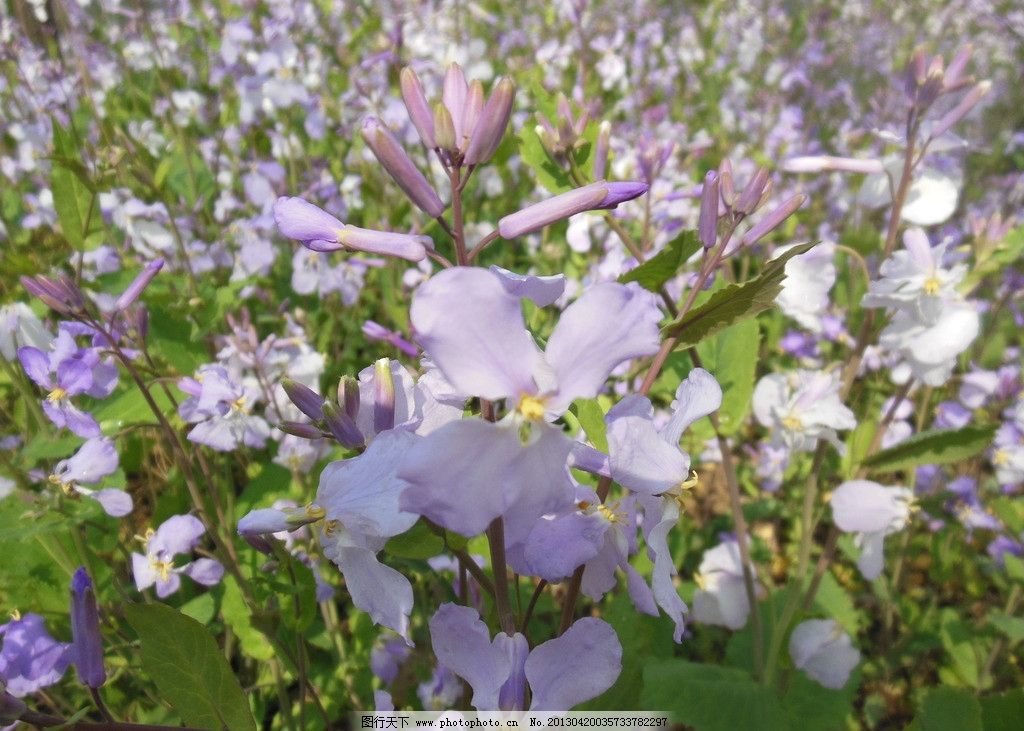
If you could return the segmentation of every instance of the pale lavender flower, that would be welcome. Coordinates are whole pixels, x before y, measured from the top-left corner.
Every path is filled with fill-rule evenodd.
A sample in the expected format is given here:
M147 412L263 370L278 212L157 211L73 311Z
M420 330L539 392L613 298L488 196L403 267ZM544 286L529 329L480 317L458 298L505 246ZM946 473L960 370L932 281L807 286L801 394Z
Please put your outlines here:
M0 653L0 680L10 694L18 698L24 697L56 683L61 679L71 661L71 644L54 641L46 629L42 615L30 613L20 616L16 612L10 622L0 625L0 638L4 639Z
M119 462L118 456L111 439L102 437L94 437L85 442L71 458L58 462L48 480L68 495L76 494L86 496L99 502L107 514L116 517L122 517L130 513L133 507L132 497L124 490L111 488L97 490L86 487L82 483L97 483L103 478L116 472Z
M198 545L206 529L198 518L188 514L169 517L156 531L147 530L144 540L145 554L132 553L132 567L136 587L140 592L155 584L157 596L163 599L177 591L181 584L181 575L185 575L201 585L214 586L223 578L224 568L216 559L204 558L188 561L181 565L175 565L175 558L180 555L190 555Z
M850 636L833 620L806 620L795 627L789 641L789 652L795 666L803 670L810 677L825 687L838 690L845 685L852 671L860 663L860 653L852 644Z

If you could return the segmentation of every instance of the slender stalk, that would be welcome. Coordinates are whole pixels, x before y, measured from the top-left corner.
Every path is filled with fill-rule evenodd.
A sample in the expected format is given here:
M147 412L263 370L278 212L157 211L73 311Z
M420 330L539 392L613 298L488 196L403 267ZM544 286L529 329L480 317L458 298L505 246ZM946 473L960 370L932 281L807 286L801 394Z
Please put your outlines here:
M499 517L495 519L487 530L495 590L494 594L500 626L503 632L511 636L515 633L515 621L510 602L507 565L505 553L504 528L503 520Z
M537 603L544 590L548 584L547 580L541 579L537 584L532 594L520 624L520 631L525 634Z
M982 683L991 676L997 659L1007 645L1005 637L1000 637L996 641L986 660L981 672L978 683ZM1012 615L1016 612L1022 597L1022 586L1018 583L1013 586L1005 606L1004 611L1006 615Z

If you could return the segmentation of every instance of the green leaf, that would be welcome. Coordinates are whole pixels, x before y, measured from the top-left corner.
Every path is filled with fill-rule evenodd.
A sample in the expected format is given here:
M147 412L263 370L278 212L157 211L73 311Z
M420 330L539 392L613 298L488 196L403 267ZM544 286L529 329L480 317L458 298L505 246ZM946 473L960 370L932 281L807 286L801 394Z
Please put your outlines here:
M524 124L518 135L520 157L535 173L539 182L549 191L556 194L566 192L576 187L565 170L555 163L548 154L531 124Z
M827 689L811 679L801 671L796 671L782 701L783 708L789 720L787 728L803 731L832 731L846 727L845 719L850 713L859 684L856 680L857 674L840 690Z
M227 728L231 731L255 731L256 726L245 695L213 638L197 621L164 604L126 605L125 612L127 620L138 635L141 643L142 666L162 695L181 716L186 724L213 730Z
M1012 579L1018 582L1024 582L1024 559L1007 553L1004 557L1005 566L1008 576Z
M638 282L643 288L657 293L663 285L677 274L689 258L702 247L696 231L684 230L667 244L662 250L642 264L619 277L619 283Z
M229 625L238 637L243 654L256 660L266 661L273 657L274 653L273 648L262 633L253 625L251 616L237 583L233 577L228 576L223 580L224 591L221 607L221 613L225 623Z
M982 710L979 702L969 690L949 687L932 688L925 696L918 718L922 731L984 731L982 720Z
M753 317L772 306L785 278L785 265L792 257L808 252L816 243L808 243L792 247L768 263L756 278L742 284L731 284L718 291L705 303L682 316L663 328L663 336L678 338L676 349L685 349L737 322Z
M50 183L54 206L65 238L77 250L87 250L86 239L91 232L101 227L99 203L95 193L83 182L84 169L79 159L78 146L70 134L53 118L52 122L54 158L51 168Z
M970 426L955 430L935 430L920 433L890 448L879 452L864 460L863 465L875 473L891 472L909 469L922 464L945 464L963 461L981 452L991 444L997 427L993 425L986 426Z
M1024 640L1024 618L1016 617L1000 612L994 612L988 616L989 623L1001 632L1009 639L1011 643L1016 643Z
M188 601L180 607L180 611L184 614L196 620L201 624L206 625L212 620L216 612L216 602L212 592L207 591L200 594Z
M675 721L692 726L699 731L734 731L738 729L758 729L762 731L774 731L788 728L782 706L771 690L755 682L749 674L741 670L674 659L648 663L644 669L640 708L673 713Z
M749 319L737 323L720 332L714 337L700 342L698 349L704 367L715 376L722 388L723 398L719 413L720 430L725 435L732 435L741 427L749 412L753 392L760 345L760 329L757 320Z
M572 405L571 410L576 416L588 439L597 450L607 453L608 447L606 432L605 413L597 399L578 399Z
M996 246L994 250L979 258L964 279L959 288L963 292L971 292L979 285L986 276L999 272L1007 266L1019 261L1024 255L1024 226L1020 226L1009 232L1002 242Z
M972 623L967 622L959 618L954 610L948 608L943 610L941 617L940 639L949 659L952 672L946 676L948 681L953 684L960 683L976 688L980 687L981 666L984 660L980 655L980 650L976 645L977 633Z
M444 538L431 530L424 521L420 520L409 530L388 540L384 549L393 556L410 559L424 560L442 553L445 547Z
M852 479L868 451L878 427L877 423L867 420L861 422L848 435L846 441L846 452L842 457L841 463L843 474L846 479Z
M1024 716L1024 689L1018 688L1001 694L985 697L980 699L983 726L985 731L1018 731Z

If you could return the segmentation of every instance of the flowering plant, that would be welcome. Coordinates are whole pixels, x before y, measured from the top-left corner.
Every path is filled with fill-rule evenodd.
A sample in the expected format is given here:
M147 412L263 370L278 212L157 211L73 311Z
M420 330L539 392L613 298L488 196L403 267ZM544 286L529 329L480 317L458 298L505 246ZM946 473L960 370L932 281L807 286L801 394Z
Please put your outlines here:
M1024 569L1024 399L1020 369L1020 157L1015 37L978 8L949 13L978 50L942 41L931 5L912 3L881 20L867 4L824 3L820 15L718 3L680 13L671 3L528 3L514 12L495 3L365 7L357 3L40 3L18 0L0 23L5 45L0 152L3 270L0 279L0 597L12 618L0 627L0 722L48 727L90 718L89 727L340 728L354 710L660 710L697 729L888 726L1006 728L1024 709L1016 650Z

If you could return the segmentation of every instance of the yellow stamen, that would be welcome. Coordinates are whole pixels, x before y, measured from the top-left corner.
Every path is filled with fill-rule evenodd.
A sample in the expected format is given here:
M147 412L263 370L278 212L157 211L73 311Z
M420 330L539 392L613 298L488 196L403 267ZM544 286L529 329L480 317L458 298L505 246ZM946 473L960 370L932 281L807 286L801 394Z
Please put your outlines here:
M246 411L246 397L243 395L234 400L231 404L231 409L235 411L244 412Z
M701 574L698 573L694 575L694 581L699 589L706 590L707 586L707 581L705 577Z
M10 612L10 616L13 621L18 621L21 619L21 615L19 611L15 609Z
M314 520L322 520L326 515L326 510L319 506L314 504L310 504L305 507L305 511L308 517Z
M329 536L334 534L340 527L340 522L337 520L329 520L324 523L324 533Z
M803 427L802 421L796 416L791 414L782 419L781 424L785 429L793 431L801 431Z
M66 390L60 387L56 387L50 391L46 398L47 401L51 403L56 403L66 398L67 394Z
M941 288L941 281L933 276L925 280L922 287L926 295L937 295Z
M60 489L66 496L71 497L76 494L73 488L73 484L70 482L62 480L57 474L50 474L47 480L52 484L60 488Z
M527 420L534 421L542 419L545 413L545 399L540 397L527 394L523 394L520 398L517 407L517 411Z
M1010 459L1009 453L1003 449L997 449L993 455L992 461L994 465L999 466L1005 465L1009 463Z
M160 581L167 582L173 567L171 562L159 560L153 557L149 557L149 566L158 573Z

